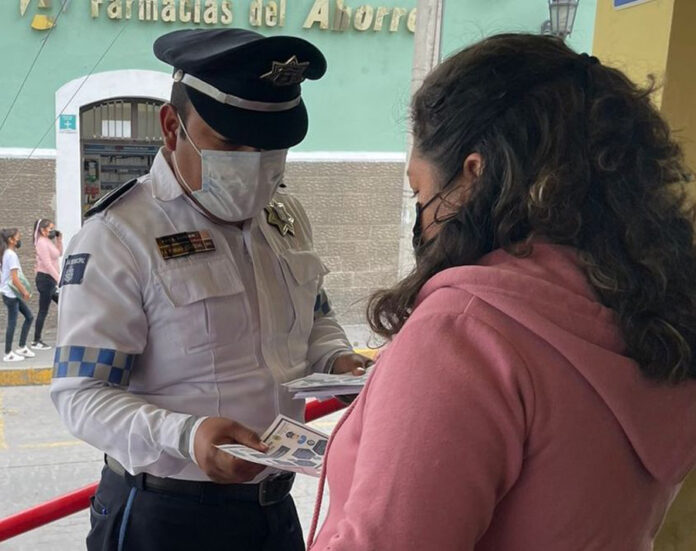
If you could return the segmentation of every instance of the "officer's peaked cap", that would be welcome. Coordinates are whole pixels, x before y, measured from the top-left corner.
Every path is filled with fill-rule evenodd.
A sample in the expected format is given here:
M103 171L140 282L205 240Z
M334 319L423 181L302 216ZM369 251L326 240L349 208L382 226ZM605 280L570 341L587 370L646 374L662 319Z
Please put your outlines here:
M174 67L174 80L185 85L186 92L196 111L210 127L235 143L264 149L287 149L303 140L308 128L307 110L301 97L301 82L307 79L317 80L326 72L326 60L317 48L304 39L288 36L267 37L252 31L240 29L196 30L177 30L159 37L153 44L156 57Z

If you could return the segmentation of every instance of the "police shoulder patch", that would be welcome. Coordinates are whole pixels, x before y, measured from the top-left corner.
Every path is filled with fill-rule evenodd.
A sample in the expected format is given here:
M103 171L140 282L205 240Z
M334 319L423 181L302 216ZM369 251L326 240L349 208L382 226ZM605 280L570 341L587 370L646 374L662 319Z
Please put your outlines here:
M89 209L84 213L84 218L87 219L98 213L106 210L132 189L137 184L138 180L136 179L132 179L106 194L102 197Z
M72 284L77 285L81 284L83 280L85 271L90 255L87 253L69 255L64 262L63 269L59 286L70 285Z

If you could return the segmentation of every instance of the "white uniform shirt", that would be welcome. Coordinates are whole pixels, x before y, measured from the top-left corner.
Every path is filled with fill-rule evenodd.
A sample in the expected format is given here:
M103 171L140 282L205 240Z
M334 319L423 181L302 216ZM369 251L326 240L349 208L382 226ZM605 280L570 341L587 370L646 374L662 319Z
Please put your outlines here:
M314 371L324 371L335 355L352 349L332 313L321 284L327 270L313 250L310 224L299 202L282 192L276 195L294 218L294 235L283 235L267 222L265 211L242 228L216 225L191 206L160 151L150 171L133 188L104 211L87 220L82 230L72 239L65 254L59 308L58 334L51 396L70 432L118 460L132 475L141 472L191 480L207 479L190 457L195 430L206 415L231 418L261 433L279 412L302 421L305 401L293 399L280 384ZM216 250L166 259L155 238L188 232L208 232Z
M12 270L18 270L21 274L21 265L17 254L15 251L8 248L4 252L0 261L1 265L0 270L0 293L1 293L9 298L18 298L17 295L10 286L12 279Z

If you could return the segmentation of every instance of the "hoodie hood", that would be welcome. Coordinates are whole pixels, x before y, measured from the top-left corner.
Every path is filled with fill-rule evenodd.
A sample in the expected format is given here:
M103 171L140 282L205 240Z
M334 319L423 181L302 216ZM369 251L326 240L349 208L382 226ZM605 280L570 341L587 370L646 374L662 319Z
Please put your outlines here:
M508 316L540 337L562 354L590 385L614 415L644 466L657 480L669 484L678 484L696 463L696 380L676 385L652 381L644 376L636 363L625 355L625 346L613 311L601 305L583 273L575 249L537 242L530 257L517 258L499 249L484 257L475 265L448 269L435 276L424 285L416 303L421 302L438 289L446 287L461 289Z

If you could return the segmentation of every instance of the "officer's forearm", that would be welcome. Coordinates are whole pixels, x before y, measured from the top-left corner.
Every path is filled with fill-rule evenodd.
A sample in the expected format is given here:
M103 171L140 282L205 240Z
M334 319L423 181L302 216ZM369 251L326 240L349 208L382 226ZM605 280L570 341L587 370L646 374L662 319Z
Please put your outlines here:
M331 361L339 354L352 352L352 347L343 330L332 313L315 320L309 341L308 360L311 366L313 372L326 372L330 366Z
M192 415L173 412L156 406L122 389L95 379L84 377L57 378L52 382L50 394L67 427L74 435L118 460L132 475L146 470L148 466L157 461L159 468L163 467L175 474L189 463L188 438L192 425Z

